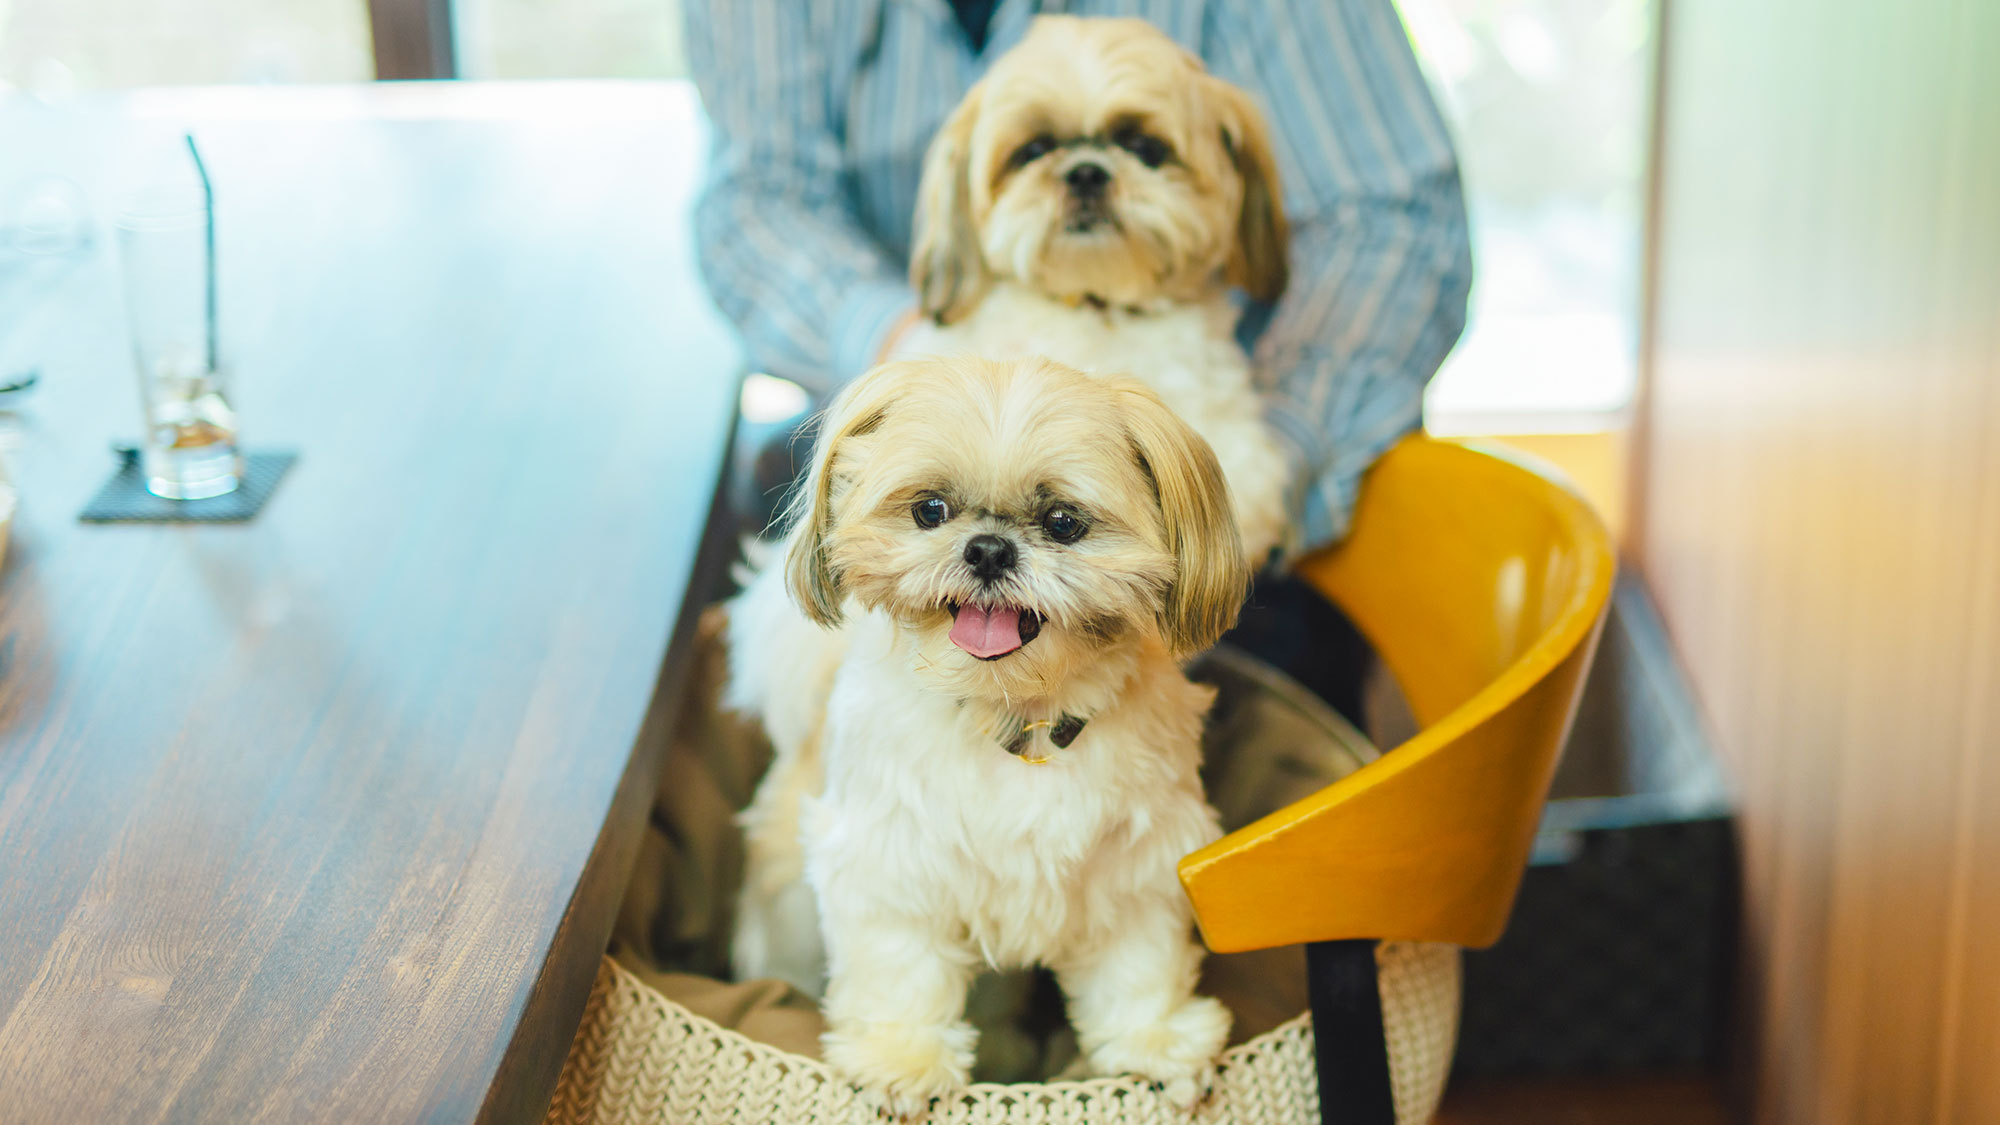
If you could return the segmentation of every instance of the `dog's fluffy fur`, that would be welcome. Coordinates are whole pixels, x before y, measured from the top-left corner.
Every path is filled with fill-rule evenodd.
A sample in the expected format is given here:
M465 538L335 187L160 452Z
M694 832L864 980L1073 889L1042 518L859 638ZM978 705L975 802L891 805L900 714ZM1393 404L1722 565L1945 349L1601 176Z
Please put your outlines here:
M763 717L778 754L746 819L752 858L735 948L740 973L779 975L816 990L824 938L828 1062L906 1115L968 1080L974 1040L961 1012L974 969L1044 964L1056 972L1092 1070L1146 1075L1190 1103L1229 1029L1226 1009L1192 993L1201 956L1175 863L1220 833L1198 781L1200 729L1213 692L1184 678L1179 660L1210 645L1235 618L1249 575L1216 459L1200 437L1136 380L1089 376L1043 360L997 362L964 357L885 365L848 387L828 409L782 565L767 566L731 608L732 705ZM1010 654L982 660L953 640L958 606L1017 609L1041 622ZM967 550L974 536L1000 536L1012 549L1012 565L982 579ZM1046 726L1070 715L1088 722L1064 749ZM1007 744L1026 726L1034 729L1016 754Z
M930 323L906 335L898 353L961 352L996 358L1042 355L1090 372L1132 373L1143 379L1206 438L1224 467L1249 557L1260 562L1285 535L1287 465L1262 416L1246 356L1234 338L1237 309L1227 291L1234 284L1258 299L1275 299L1285 287L1287 233L1278 178L1263 117L1245 92L1207 73L1198 59L1143 20L1052 16L1037 18L1021 43L1000 58L951 115L928 151L919 198L910 274Z

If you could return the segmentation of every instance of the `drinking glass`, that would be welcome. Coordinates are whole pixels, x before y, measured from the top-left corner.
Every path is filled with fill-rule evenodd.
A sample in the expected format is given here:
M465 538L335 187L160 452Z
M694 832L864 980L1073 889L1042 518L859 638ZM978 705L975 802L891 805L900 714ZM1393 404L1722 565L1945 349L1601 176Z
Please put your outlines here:
M146 423L141 457L149 491L170 499L199 499L225 494L237 488L242 474L235 413L229 402L215 345L211 232L206 202L199 193L178 192L149 195L118 216L114 224L123 271L125 298Z

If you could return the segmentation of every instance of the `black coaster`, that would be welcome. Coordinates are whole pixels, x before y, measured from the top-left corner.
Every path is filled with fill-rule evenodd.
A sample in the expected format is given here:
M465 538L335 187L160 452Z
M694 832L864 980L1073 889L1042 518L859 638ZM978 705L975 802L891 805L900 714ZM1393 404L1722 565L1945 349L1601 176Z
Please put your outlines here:
M220 496L196 500L174 500L161 498L146 490L144 473L136 456L123 465L87 505L78 518L85 522L240 522L254 519L298 455L294 450L247 452L244 477L236 490Z

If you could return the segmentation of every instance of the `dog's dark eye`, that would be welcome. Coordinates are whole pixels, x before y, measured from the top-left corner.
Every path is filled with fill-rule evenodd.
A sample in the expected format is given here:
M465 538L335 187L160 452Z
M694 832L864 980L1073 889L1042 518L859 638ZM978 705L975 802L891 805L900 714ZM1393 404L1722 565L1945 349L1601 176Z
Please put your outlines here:
M1051 538L1060 543L1071 543L1081 538L1087 529L1085 522L1069 510L1062 508L1050 509L1043 519L1043 528Z
M1115 143L1126 150L1150 168L1157 168L1172 155L1172 149L1165 141L1135 128L1127 128L1119 131L1113 138Z
M927 497L917 501L912 508L913 517L917 525L924 528L934 528L949 520L952 514L949 504L944 499L937 497Z
M1050 153L1056 146L1055 138L1048 134L1041 134L1028 141L1015 150L1009 160L1009 164L1014 167L1021 167Z

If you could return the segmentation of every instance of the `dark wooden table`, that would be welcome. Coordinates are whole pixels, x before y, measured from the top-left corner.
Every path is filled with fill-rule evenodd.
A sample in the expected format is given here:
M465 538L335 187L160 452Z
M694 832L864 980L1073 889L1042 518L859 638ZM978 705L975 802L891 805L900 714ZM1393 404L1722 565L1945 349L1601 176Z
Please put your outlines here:
M10 1122L526 1120L544 1107L606 939L656 773L655 749L696 601L707 597L729 546L707 524L734 412L737 354L699 285L686 230L701 123L681 86L558 86L142 95L61 124L0 115L0 179L37 166L67 170L89 189L110 174L127 116L194 119L220 199L224 346L250 446L295 446L303 456L261 519L243 526L80 525L75 515L113 466L106 444L138 432L137 397L110 263L92 257L65 280L39 386L1 423L22 501L0 586L0 1119Z

